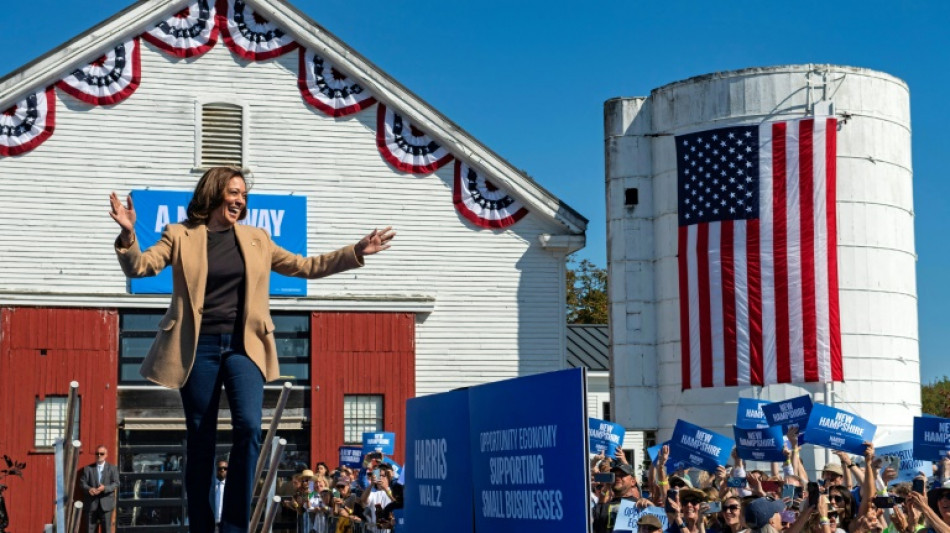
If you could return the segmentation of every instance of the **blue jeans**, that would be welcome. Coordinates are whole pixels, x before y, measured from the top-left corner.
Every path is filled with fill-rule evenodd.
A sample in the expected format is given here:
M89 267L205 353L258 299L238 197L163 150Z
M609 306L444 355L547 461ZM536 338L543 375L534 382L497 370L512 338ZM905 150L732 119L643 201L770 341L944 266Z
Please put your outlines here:
M194 365L187 381L180 391L186 422L187 433L185 479L190 530L196 532L214 532L214 522L212 502L216 462L215 458L216 432L221 386L225 387L232 420L232 444L223 500L221 533L244 533L248 531L253 491L255 485L253 477L261 446L261 426L264 378L257 366L241 350L232 350L230 334L199 334Z

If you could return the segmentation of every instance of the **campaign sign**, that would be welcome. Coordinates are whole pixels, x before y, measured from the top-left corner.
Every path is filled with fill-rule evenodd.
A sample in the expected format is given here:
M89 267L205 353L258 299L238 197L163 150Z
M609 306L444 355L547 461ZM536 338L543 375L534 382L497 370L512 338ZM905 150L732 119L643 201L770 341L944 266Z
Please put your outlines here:
M247 201L247 217L239 223L258 227L265 230L276 244L291 252L305 256L307 252L307 211L306 198L301 196L250 194ZM158 241L166 225L184 221L187 217L186 210L192 196L192 191L133 190L131 194L137 217L135 227L136 236L143 251ZM172 294L172 277L170 267L154 276L129 280L129 292L135 294ZM272 272L270 276L270 296L306 296L307 288L305 279L285 276Z
M635 501L623 499L621 500L617 509L617 515L613 525L613 532L638 532L638 521L644 515L652 514L658 518L662 526L661 531L665 531L669 526L669 521L664 507L651 506L642 509L638 509Z
M859 455L864 453L865 448L864 441L871 442L877 429L875 425L849 412L822 404L817 402L812 408L808 423L805 430L805 440L810 443L836 450L840 450Z
M945 457L950 449L950 419L926 416L924 417L915 417L913 428L913 457L917 459L938 461Z
M395 433L389 432L364 432L362 435L362 449L364 454L376 451L386 455L391 455L394 453L395 439Z
M353 446L339 446L339 464L342 466L346 466L354 468L362 468L362 459L363 453L362 448Z
M407 449L405 466L402 470L405 488L405 516L407 527L415 533L471 532L474 516L469 429L469 394L466 389L409 399L407 403L406 437Z
M794 425L798 427L800 433L805 431L812 408L812 401L809 395L802 396L782 401L769 403L761 406L769 426L782 426L782 434L787 434L790 426Z
M470 420L476 532L548 533L552 531L587 531L589 520L588 448L586 402L586 378L584 369L577 368L517 378L470 388ZM544 398L543 402L525 401L526 398Z
M694 467L714 473L718 467L726 464L735 445L732 439L680 419L676 424L670 442L670 460L676 459L684 461L687 467Z
M625 431L624 427L618 424L594 418L588 418L588 428L590 444L590 453L602 453L608 458L614 457L615 451L618 447L622 447Z
M898 469L898 476L890 483L912 482L915 477L921 472L928 476L932 475L932 461L916 459L913 456L913 441L900 443L886 446L875 447L875 455L881 457L898 457L900 460L900 465Z
M741 459L773 462L786 460L783 452L785 440L780 426L757 429L746 429L734 426L734 432L737 454Z
M750 429L762 429L770 426L761 407L770 403L770 401L738 397L737 415L735 426L739 428Z

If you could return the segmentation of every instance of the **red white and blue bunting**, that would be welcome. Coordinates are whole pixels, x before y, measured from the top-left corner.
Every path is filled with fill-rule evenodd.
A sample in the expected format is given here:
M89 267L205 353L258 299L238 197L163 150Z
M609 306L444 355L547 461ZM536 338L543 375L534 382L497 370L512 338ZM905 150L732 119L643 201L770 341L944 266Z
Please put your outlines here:
M0 156L15 156L29 151L40 145L53 134L55 123L55 91L53 86L49 86L45 91L39 91L30 94L10 108L0 113Z
M298 45L291 36L246 5L245 0L219 0L217 7L217 17L223 39L229 48L236 54L245 59L254 61L274 58L296 49Z
M216 22L214 0L197 0L183 10L160 22L153 28L142 34L142 38L165 52L181 58L195 57L205 53L215 45L218 37L218 28Z
M338 117L354 114L376 103L376 99L354 80L337 69L327 60L308 49L301 49L298 79L298 86L304 99L311 105L331 116Z
M521 202L517 200L485 178L477 174L475 170L456 159L453 198L453 203L460 214L474 224L484 228L501 229L512 225L527 215L528 211Z
M413 126L408 119L396 113L380 103L377 114L377 145L383 157L396 168L405 172L420 174L431 173L445 165L453 159L453 155L420 130Z
M110 105L118 103L130 96L138 88L141 78L140 44L137 37L121 44L91 63L75 71L57 83L59 88L76 98L92 105Z

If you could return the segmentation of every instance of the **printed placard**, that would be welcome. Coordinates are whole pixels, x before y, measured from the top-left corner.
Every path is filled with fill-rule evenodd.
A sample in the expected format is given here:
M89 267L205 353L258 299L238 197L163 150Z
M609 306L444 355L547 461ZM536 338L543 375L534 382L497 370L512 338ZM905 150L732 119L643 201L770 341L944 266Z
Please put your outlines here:
M950 452L950 419L929 416L915 417L913 428L913 458L938 462Z
M761 407L772 402L763 400L739 397L738 401L736 422L734 426L745 429L761 429L768 428L769 424Z
M881 457L888 457L892 456L900 458L900 464L897 478L890 483L911 482L920 473L924 473L925 476L931 476L933 472L933 463L928 460L915 459L913 455L913 441L900 443L885 446L875 447L875 455Z
M362 435L362 449L364 454L376 451L386 455L391 455L394 453L395 439L395 433L389 432L364 432Z
M792 399L769 403L760 407L765 415L769 426L782 426L782 434L787 434L790 427L794 424L799 430L799 432L804 432L808 422L812 409L813 403L809 395L803 395Z
M342 466L346 466L354 468L362 468L362 462L363 452L362 448L353 446L339 446L339 464Z
M624 427L618 424L595 418L588 418L588 432L590 444L590 453L602 453L608 458L614 457L615 451L618 447L622 447L625 433Z
M817 402L812 408L805 433L805 441L814 444L859 455L864 453L865 448L864 441L871 442L877 429L875 425L852 413L825 405Z
M746 429L735 426L734 432L737 454L741 459L772 462L779 461L784 461L785 457L783 452L785 440L783 436L781 427L777 426L757 429Z
M676 423L672 437L670 441L671 456L670 460L676 459L685 462L687 467L694 467L714 473L718 467L726 464L736 443L727 437L680 419ZM668 471L670 466L668 461Z

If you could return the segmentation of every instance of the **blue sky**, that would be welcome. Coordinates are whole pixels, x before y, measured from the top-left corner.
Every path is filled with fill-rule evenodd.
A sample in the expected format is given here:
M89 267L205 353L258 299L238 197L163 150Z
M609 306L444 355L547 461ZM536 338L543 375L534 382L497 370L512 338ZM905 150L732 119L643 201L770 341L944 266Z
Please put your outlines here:
M950 83L950 3L933 1L663 2L608 1L579 3L559 0L399 1L296 0L296 6L589 219L588 246L579 255L606 267L603 140L603 102L611 97L648 95L653 88L698 74L749 67L804 63L828 63L877 69L906 80L911 90L921 364L923 382L950 374L950 357L945 357L950 331L941 320L950 314L950 289L943 278L950 270L950 251L939 240L950 231L947 214L950 185L940 164L949 143L947 89ZM7 74L132 4L127 0L7 2L0 28L9 52L0 58L0 72Z

